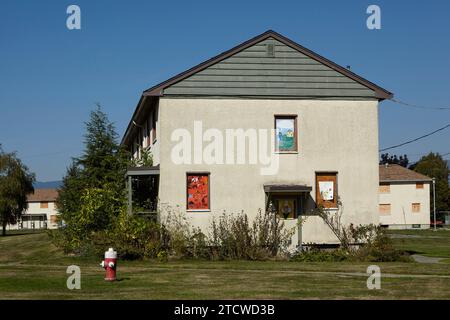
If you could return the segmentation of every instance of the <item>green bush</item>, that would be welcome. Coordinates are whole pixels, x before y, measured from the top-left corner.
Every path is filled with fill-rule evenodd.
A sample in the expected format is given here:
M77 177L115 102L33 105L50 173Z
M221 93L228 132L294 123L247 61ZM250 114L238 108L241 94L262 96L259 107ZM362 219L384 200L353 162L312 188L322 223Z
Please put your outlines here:
M63 226L58 232L53 234L53 239L56 245L63 248L65 252L83 255L91 251L86 249L92 245L93 237L100 237L96 233L103 232L112 228L120 211L125 209L121 198L117 198L116 193L110 188L105 187L104 189L94 188L85 189L81 197L82 201L78 210L74 212L63 214Z
M161 251L165 251L167 246L167 235L165 229L158 223L150 219L135 215L128 215L124 210L120 215L116 223L113 228L105 233L105 236L111 239L111 244L117 251L121 258L126 259L152 258L156 258Z
M301 262L339 262L348 260L352 257L347 251L340 249L336 249L328 250L320 249L316 247L312 247L304 250L291 256L290 261Z

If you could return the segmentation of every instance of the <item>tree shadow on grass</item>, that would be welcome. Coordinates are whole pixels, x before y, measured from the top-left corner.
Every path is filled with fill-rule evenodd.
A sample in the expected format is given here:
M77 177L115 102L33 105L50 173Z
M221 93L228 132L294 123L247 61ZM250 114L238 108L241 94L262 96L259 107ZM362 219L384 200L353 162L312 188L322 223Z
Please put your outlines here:
M20 231L11 233L7 231L5 236L4 237L20 236L27 235L37 234L41 234L45 232L45 230L42 230L38 231ZM0 238L3 237L0 233Z
M128 277L123 277L125 278L118 278L117 277L116 282L120 282L130 280L132 279Z

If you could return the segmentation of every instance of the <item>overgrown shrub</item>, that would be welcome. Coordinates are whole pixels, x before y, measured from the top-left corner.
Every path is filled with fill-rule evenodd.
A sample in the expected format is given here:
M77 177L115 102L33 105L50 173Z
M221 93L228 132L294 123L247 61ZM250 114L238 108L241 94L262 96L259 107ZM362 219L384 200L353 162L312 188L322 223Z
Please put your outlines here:
M410 258L405 252L395 249L390 238L387 235L384 229L380 226L371 224L355 226L351 225L347 228L348 236L356 242L350 244L346 247L341 246L336 249L322 249L318 246L313 245L305 246L304 250L293 255L290 259L291 261L312 262L330 262L345 261L372 262L387 262L398 261L409 262Z
M359 228L372 235L368 239L359 249L354 252L354 258L361 261L374 262L383 262L402 261L407 262L411 261L411 260L408 254L395 248L392 243L392 241L386 233L385 229L380 226L369 225L365 229Z
M236 214L228 214L224 213L218 218L213 220L211 224L210 237L211 259L240 259L261 260L275 257L286 253L289 244L292 236L292 231L284 228L284 223L273 211L269 210L263 214L260 209L254 221L250 222L246 214L242 213Z
M160 223L155 222L136 215L128 216L124 211L119 217L112 230L96 232L91 238L95 248L99 248L97 254L101 254L107 247L112 246L116 249L122 259L157 258L160 262L169 259L189 258L200 259L239 259L262 260L285 255L293 232L285 229L282 221L273 213L268 212L264 214L260 211L254 220L250 221L245 213L224 215L212 220L210 227L211 234L208 238L199 228L193 228L182 211L167 206L162 209ZM89 252L94 252L89 244Z
M169 257L182 258L209 258L210 251L208 241L206 235L198 228L192 227L185 214L178 207L174 208L167 206L161 206L161 224L167 232L167 252Z

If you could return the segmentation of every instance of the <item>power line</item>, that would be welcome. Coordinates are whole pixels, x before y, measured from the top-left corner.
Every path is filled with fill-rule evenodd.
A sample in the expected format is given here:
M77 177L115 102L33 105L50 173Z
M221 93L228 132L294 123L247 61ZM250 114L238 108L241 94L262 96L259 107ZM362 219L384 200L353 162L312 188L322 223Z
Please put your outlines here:
M437 110L441 111L445 110L446 111L450 110L450 107L432 107L419 105L407 103L396 99L390 98L392 99L387 99L395 103L399 104L403 106L415 108L429 110Z
M414 139L410 140L400 144L385 148L379 150L379 152L385 151L388 150L402 146L419 140L432 135L449 127L450 127L450 122L449 124L432 132Z

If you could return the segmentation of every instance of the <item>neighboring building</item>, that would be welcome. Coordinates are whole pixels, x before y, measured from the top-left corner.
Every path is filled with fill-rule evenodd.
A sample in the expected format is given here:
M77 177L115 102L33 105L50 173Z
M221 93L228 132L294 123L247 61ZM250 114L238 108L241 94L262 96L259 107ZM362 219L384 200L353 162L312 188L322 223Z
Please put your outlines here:
M27 229L54 229L58 227L57 218L58 214L56 206L56 200L58 196L58 192L57 189L35 189L34 194L29 194L27 198L28 208L25 213L23 213L21 218L16 225L8 225L8 230Z
M428 229L430 226L430 187L432 179L424 175L395 164L379 165L379 202L380 224L392 229L410 229L414 228L423 229Z
M272 203L286 221L286 226L296 229L292 243L336 243L337 239L319 217L309 215L318 202L333 211L338 205L338 196L343 205L343 222L361 224L378 223L378 101L392 97L391 93L273 31L268 31L143 92L121 143L130 150L135 158L140 158L144 150L150 150L154 161L152 167L130 168L128 172L129 189L136 190L139 177L146 177L154 202L157 198L161 207L168 205L184 212L194 225L201 227L206 232L212 218L223 213L243 212L252 217ZM308 217L302 227L297 230L297 217ZM266 152L260 144L267 140L269 148Z

